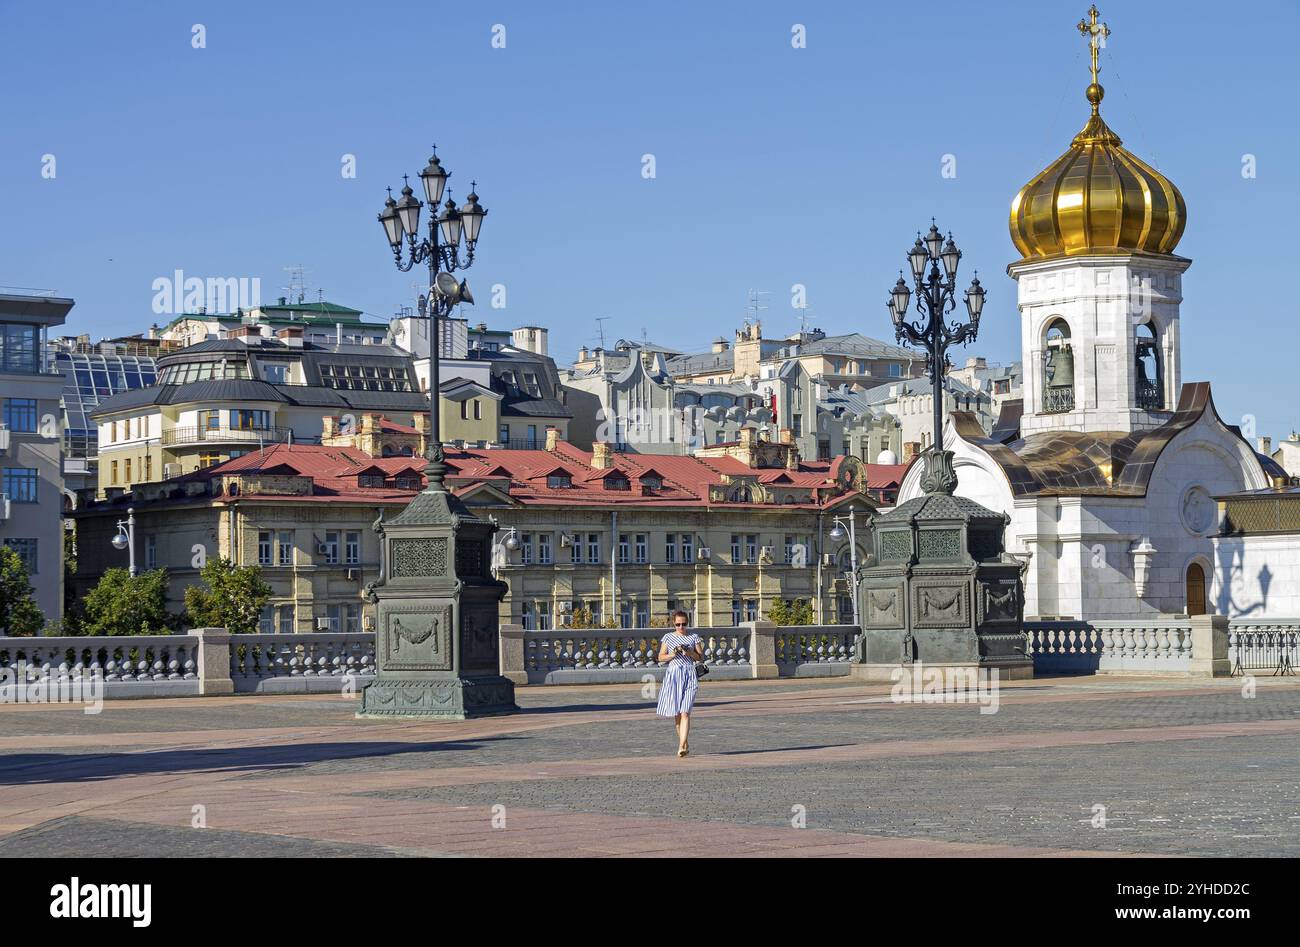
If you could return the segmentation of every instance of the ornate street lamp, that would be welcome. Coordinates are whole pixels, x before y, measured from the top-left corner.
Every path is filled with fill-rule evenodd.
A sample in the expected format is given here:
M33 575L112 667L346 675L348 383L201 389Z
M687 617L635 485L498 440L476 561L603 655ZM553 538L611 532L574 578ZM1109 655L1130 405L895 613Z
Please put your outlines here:
M430 447L426 469L428 484L393 520L378 519L373 528L381 535L380 577L365 588L364 597L375 605L375 675L362 692L359 716L460 719L515 711L514 678L501 674L499 608L509 587L494 577L493 537L498 527L494 520L480 518L443 483L447 472L440 425L440 325L458 303L474 303L467 284L452 274L472 265L485 211L472 191L460 209L445 188L449 176L435 154L418 174L425 200L418 198L406 177L398 200L390 193L378 218L398 269L404 272L421 263L428 265L429 293L419 295L419 314L430 324ZM512 549L520 544L512 528L503 545ZM430 211L421 230L421 212L427 202Z
M856 510L850 506L848 518L837 516L833 517L833 528L829 535L831 541L839 542L848 536L850 545L850 584L852 593L853 613L854 624L860 626L860 619L858 597L856 586L858 579L857 547L855 515ZM845 527L846 521L848 526L847 533Z
M441 275L468 268L472 265L481 226L487 210L479 205L477 195L472 189L463 209L458 209L448 191L441 215L438 211L450 173L443 169L435 152L419 175L430 211L423 236L420 231L421 210L426 203L417 198L405 175L400 199L394 200L391 191L378 217L398 269L404 273L420 262L428 266L430 291L420 297L420 315L430 320L430 405L431 443L426 470L429 491L442 492L446 468L442 446L439 405L440 371L440 325L458 302L474 303L467 284Z
M962 254L949 234L946 241L934 223L924 238L919 234L914 244L906 254L913 277L917 310L922 318L914 323L907 318L912 291L901 274L891 292L887 303L898 341L921 349L926 353L927 371L931 380L933 403L933 440L931 449L937 453L942 449L944 375L950 366L947 351L953 345L968 343L976 337L985 294L976 277L963 295L970 321L948 323L947 316L956 308L956 276Z

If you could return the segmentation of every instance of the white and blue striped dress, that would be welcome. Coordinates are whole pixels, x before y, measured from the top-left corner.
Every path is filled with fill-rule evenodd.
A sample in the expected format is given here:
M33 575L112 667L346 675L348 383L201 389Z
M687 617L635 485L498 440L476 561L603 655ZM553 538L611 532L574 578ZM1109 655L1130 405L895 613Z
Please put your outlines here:
M692 658L678 656L669 661L659 693L656 715L674 718L678 713L689 713L692 709L698 688L698 682ZM671 631L662 638L661 647L671 652L678 646L692 648L702 643L701 637L697 634L682 635Z

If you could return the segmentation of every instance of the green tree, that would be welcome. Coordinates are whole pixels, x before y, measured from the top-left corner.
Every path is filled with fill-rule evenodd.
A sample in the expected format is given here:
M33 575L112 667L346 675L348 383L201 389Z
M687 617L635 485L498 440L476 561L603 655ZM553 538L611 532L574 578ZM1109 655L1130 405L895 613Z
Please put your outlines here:
M18 553L8 546L0 545L0 633L12 636L29 636L37 634L45 624L44 615L35 602L34 595L27 570Z
M813 625L815 616L813 607L810 601L802 599L790 600L775 599L768 610L768 620L779 626L790 626Z
M769 607L768 612L767 619L778 626L787 626L794 623L791 620L791 610L787 601L780 599L775 599Z
M227 558L208 559L200 574L207 587L191 586L185 589L185 605L190 627L223 627L233 634L257 633L262 610L272 594L272 588L262 579L260 566L237 567Z
M125 568L108 569L83 600L80 612L71 622L65 622L65 632L74 631L69 625L76 625L75 633L96 636L148 635L173 633L176 619L166 611L166 598L168 583L166 571L162 569L147 571L132 578Z

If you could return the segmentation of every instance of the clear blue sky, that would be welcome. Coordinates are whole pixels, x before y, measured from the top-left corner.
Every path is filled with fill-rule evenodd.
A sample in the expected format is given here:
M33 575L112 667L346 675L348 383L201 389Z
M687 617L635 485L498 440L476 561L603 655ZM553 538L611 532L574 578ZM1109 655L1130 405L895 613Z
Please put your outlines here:
M596 334L596 316L608 316L607 333L694 349L741 323L748 288L768 290L767 335L798 328L789 287L806 284L811 321L826 330L891 337L883 301L915 231L935 215L965 250L963 281L977 267L990 293L975 353L1011 362L1020 348L1006 217L1015 190L1062 151L1086 118L1086 49L1074 26L1089 5L1083 0L906 3L752 2L367 4L363 3L171 2L0 4L0 284L51 288L78 300L68 329L104 336L144 330L153 320L151 282L180 268L189 276L261 277L264 302L280 294L287 265L301 263L327 298L384 317L412 299L411 275L395 271L375 217L387 186L419 170L435 140L459 199L473 176L489 215L470 280L481 302L475 315L498 327L545 324L561 364ZM1295 44L1300 18L1295 2L1113 2L1100 8L1113 33L1103 60L1104 115L1128 147L1173 178L1189 202L1189 225L1178 252L1192 258L1183 305L1184 379L1213 381L1219 411L1230 424L1254 414L1260 432L1280 436L1299 424L1294 248L1298 206ZM490 309L487 287L507 286L507 309ZM1267 277L1281 284L1259 300L1242 292ZM806 24L807 49L791 48L791 26ZM656 155L657 178L641 178L641 155ZM1257 155L1258 178L1242 179L1244 153ZM56 155L57 178L41 178L42 155ZM341 177L342 155L356 155L357 178ZM194 23L206 26L206 49L191 48ZM491 48L493 24L506 26L506 48ZM956 155L956 178L940 176L943 155Z

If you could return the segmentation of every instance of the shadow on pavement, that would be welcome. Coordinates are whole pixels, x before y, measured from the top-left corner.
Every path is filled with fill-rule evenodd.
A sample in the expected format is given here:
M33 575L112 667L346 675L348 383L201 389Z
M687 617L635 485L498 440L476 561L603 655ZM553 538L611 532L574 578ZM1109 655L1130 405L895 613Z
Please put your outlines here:
M221 748L183 748L130 753L111 753L88 755L32 753L15 753L0 757L0 786L91 781L129 776L166 773L289 770L319 762L407 754L481 749L488 743L517 738L503 736L464 741L448 741L424 743L394 742L329 743Z

